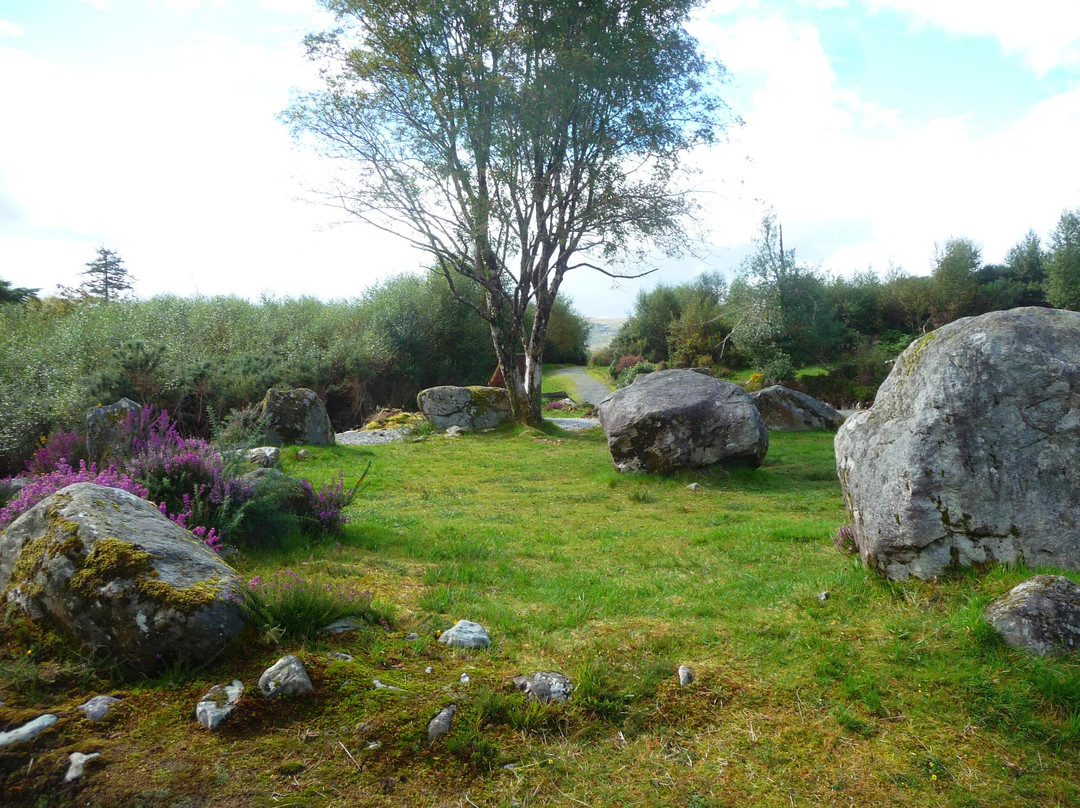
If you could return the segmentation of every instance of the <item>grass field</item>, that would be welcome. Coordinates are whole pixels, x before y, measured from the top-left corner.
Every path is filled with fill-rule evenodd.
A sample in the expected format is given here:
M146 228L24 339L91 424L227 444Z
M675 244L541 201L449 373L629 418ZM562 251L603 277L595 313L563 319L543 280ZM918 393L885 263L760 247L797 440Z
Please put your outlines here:
M356 633L279 646L258 636L207 671L172 671L151 682L112 678L106 660L88 660L15 620L4 627L1 728L48 708L62 720L35 743L0 750L0 803L40 805L403 806L1064 806L1080 804L1080 667L1075 660L1033 659L1005 648L979 619L984 605L1029 574L1009 568L932 583L889 584L837 551L830 538L844 517L829 434L773 434L764 466L635 478L614 473L599 429L574 434L516 428L496 433L374 446L315 449L307 461L286 449L285 470L319 482L372 467L345 534L336 544L252 552L233 559L245 575L270 577L284 568L313 581L369 588L391 622ZM305 659L316 693L288 702L264 702L255 686L259 673L285 652ZM213 734L195 724L193 706L210 685L237 677L249 688L237 715ZM527 704L509 683L515 673L565 671L576 683L572 703L547 707ZM494 640L488 651L452 651L435 638L459 618L481 622ZM103 723L89 724L72 708L99 691L124 698ZM431 746L424 735L428 720L451 701L459 707L450 733ZM59 784L72 751L103 753L72 786ZM696 682L680 688L675 671L683 663L695 670ZM331 649L354 655L353 661L328 661ZM372 678L404 690L374 689Z

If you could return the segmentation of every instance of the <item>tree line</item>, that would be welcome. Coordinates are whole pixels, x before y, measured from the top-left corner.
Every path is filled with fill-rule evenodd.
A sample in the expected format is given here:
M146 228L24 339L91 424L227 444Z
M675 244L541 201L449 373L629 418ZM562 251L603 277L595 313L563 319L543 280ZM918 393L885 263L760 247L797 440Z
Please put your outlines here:
M705 273L690 282L678 285L662 284L638 295L631 315L607 350L595 356L594 362L625 368L637 360L677 367L708 366L723 374L746 367L761 372L763 383L796 383L796 369L825 364L835 365L836 379L802 379L800 383L845 402L871 399L892 358L916 336L961 317L1020 306L1050 306L1080 311L1080 209L1063 211L1045 246L1038 235L1031 231L1009 250L1002 264L984 264L980 247L969 238L952 238L936 248L932 274L918 277L893 267L882 276L870 270L847 277L832 277L797 260L795 250L784 245L781 227L772 213L763 219L754 251L739 267L730 283L717 273ZM849 383L829 385L846 375Z
M324 302L311 298L246 300L235 297L181 297L164 295L142 300L120 296L120 288L101 289L37 298L32 290L0 285L10 299L0 306L0 411L0 476L19 471L43 434L79 425L86 408L123 397L168 409L186 435L208 436L214 422L259 401L270 387L308 387L325 400L335 429L358 427L379 407L415 408L416 395L422 388L444 384L485 384L497 365L488 327L459 296L481 299L479 290L461 287L452 294L444 278L432 274L396 276L373 286L356 299ZM564 300L553 311L546 352L551 361L584 362L589 324ZM130 275L112 275L112 280L131 280Z

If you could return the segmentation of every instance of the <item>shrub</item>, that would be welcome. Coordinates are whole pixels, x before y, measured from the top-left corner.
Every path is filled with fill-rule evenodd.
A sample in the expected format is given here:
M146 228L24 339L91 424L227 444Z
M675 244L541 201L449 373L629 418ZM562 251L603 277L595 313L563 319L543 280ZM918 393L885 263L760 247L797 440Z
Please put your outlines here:
M0 510L0 530L6 527L24 512L54 493L72 484L86 482L122 489L143 498L147 498L147 489L128 475L117 470L116 466L112 465L100 472L96 463L80 462L77 471L61 459L54 470L46 474L34 477L20 490L19 495Z
M260 630L265 640L273 642L301 642L314 638L322 627L336 620L346 617L355 617L366 623L387 625L387 618L373 607L371 592L354 584L321 582L304 579L290 569L275 572L268 580L258 576L250 580L246 589L241 596L254 625Z
M370 467L370 463L361 476L351 488L345 488L343 471L339 471L338 478L335 483L324 484L317 493L308 480L302 480L301 485L308 498L307 512L304 516L307 524L312 526L316 532L322 535L330 535L340 533L348 518L344 511L356 498L363 487L364 480Z
M627 368L617 375L616 382L616 387L621 388L629 386L640 374L653 372L658 369L658 365L645 361L640 361L635 364Z
M61 463L72 468L78 465L81 460L88 460L85 435L75 430L52 432L47 438L43 436L40 440L42 445L26 463L26 472L35 475L47 474L58 469Z

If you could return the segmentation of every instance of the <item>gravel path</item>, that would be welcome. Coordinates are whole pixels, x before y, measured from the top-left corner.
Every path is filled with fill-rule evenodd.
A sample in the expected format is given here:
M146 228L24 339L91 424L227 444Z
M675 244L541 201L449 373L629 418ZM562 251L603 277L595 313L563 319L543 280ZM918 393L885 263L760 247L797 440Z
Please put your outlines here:
M395 429L384 429L380 430L352 430L335 434L336 444L345 445L370 445L383 444L403 440L405 435L405 430Z
M589 428L599 426L599 420L594 418L549 418L545 417L545 421L556 425L565 430L576 430Z
M597 405L612 392L607 386L589 375L583 367L575 366L558 370L550 375L549 380L563 376L568 377L576 387L583 402L577 402Z

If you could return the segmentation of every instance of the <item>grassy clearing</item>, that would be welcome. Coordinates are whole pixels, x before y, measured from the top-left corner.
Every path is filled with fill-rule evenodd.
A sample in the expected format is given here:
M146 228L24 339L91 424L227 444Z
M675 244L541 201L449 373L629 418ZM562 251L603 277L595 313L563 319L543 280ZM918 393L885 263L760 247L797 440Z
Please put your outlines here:
M0 803L49 805L502 805L777 806L1067 806L1080 802L1080 667L1074 660L1034 660L1003 647L978 619L984 604L1029 574L1008 568L929 584L884 582L835 550L830 535L844 519L829 434L775 434L763 468L633 477L614 473L599 429L570 435L553 428L374 446L316 449L308 461L286 451L286 468L318 482L373 464L352 522L337 545L290 547L235 559L247 575L270 577L285 567L318 582L370 589L377 612L393 614L393 626L274 647L256 638L208 671L173 671L153 682L118 680L100 660L86 660L16 621L4 629L2 729L33 710L50 709L62 717L56 728L33 744L0 751ZM258 673L286 651L305 659L317 693L285 704L253 696ZM237 676L249 687L238 715L215 734L202 731L190 714L209 685ZM572 704L545 708L528 705L509 683L514 674L548 669L565 671L577 684ZM485 652L450 651L434 638L457 618L484 623L495 643ZM120 694L125 699L102 724L89 724L70 710L95 692ZM423 735L428 720L451 700L460 706L450 734L431 748ZM67 753L103 751L80 783L59 787ZM689 688L677 686L677 665L689 664L699 677ZM347 651L354 661L327 660L329 650ZM372 688L373 677L404 692Z

